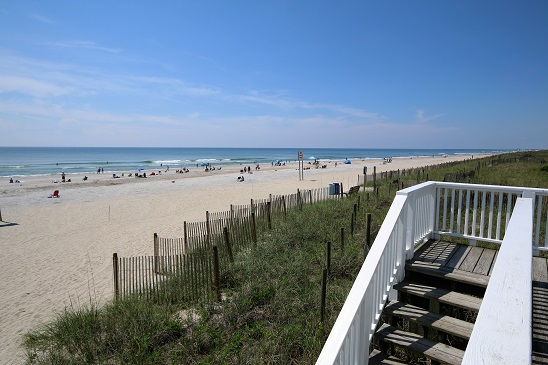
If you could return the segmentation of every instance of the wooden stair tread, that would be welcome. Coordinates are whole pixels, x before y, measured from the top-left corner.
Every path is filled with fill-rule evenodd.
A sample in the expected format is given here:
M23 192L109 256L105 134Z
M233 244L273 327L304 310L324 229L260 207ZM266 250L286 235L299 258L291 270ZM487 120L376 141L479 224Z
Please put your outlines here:
M420 284L404 281L394 286L394 289L410 294L430 299L435 299L442 303L465 309L472 310L478 312L481 305L482 299L480 298L465 294Z
M489 276L470 272L439 265L416 260L410 260L406 262L406 270L425 274L450 280L482 287L486 288L489 280Z
M383 324L376 333L378 337L385 341L401 347L407 350L424 355L436 361L457 365L461 364L464 355L464 351L424 338L419 335L396 329L396 328L387 324Z
M375 349L370 353L369 361L368 363L372 365L405 365L410 364L396 357L392 356Z
M473 324L450 316L433 313L416 306L397 301L391 301L385 308L385 312L401 318L413 321L421 325L427 326L464 339L469 340L473 329Z

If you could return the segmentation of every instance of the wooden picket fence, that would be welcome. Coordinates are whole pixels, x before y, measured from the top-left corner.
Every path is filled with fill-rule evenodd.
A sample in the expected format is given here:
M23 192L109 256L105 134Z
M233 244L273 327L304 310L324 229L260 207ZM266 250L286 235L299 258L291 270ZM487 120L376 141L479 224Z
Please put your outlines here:
M220 297L219 282L218 278L223 270L232 260L234 253L257 241L257 234L272 228L272 224L286 219L287 211L293 209L302 209L303 205L312 204L329 199L342 199L344 188L340 182L339 194L335 195L326 187L312 190L298 190L295 194L281 195L270 195L269 199L251 200L250 205L232 205L229 211L213 213L206 212L206 220L201 222L183 222L184 238L161 238L154 234L154 256L129 257L119 258L115 252L113 259L115 297L134 295L165 301L186 300L195 301ZM428 178L428 170L447 166L455 163L446 163L440 165L426 166L422 168L401 170L377 173L375 167L369 176L365 167L363 176L358 175L358 186L372 180L375 187L377 180L393 180L405 175L417 174L417 181ZM168 288L175 285L180 289L178 294L173 294ZM477 170L487 162L482 160L478 165Z
M273 221L285 221L288 209L300 209L305 204L311 204L327 199L341 197L329 195L327 187L313 190L298 191L294 194L276 196L272 195L267 199L252 199L249 205L231 205L230 211L211 213L206 211L206 220L201 222L183 222L184 236L179 238L163 238L154 233L153 256L119 257L113 253L114 288L115 298L133 295L165 302L211 300L220 296L218 280L222 267L226 267L233 258L234 253L257 241L257 234L272 228ZM175 285L180 290L168 290Z
M156 256L118 257L116 253L113 255L114 289L116 299L132 295L136 295L151 300L164 303L187 302L196 302L202 300L210 300L216 298L219 291L218 274L216 277L214 268L219 266L215 259L216 250L212 251L204 253L191 253L166 256ZM175 286L178 290L170 290Z

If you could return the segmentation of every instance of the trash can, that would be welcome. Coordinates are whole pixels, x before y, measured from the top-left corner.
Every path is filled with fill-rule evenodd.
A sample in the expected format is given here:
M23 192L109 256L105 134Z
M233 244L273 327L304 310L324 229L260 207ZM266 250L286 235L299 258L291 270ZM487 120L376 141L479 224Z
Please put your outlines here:
M335 185L333 184L329 184L328 187L328 195L336 195L335 190Z
M334 195L339 195L340 193L340 184L338 183L333 183L334 187Z

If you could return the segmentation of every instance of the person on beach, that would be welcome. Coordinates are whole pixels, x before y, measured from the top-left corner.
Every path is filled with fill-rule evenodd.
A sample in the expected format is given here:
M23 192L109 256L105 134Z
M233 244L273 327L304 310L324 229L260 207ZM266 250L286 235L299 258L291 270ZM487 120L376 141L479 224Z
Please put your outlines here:
M65 174L63 171L61 177L62 182L65 182Z

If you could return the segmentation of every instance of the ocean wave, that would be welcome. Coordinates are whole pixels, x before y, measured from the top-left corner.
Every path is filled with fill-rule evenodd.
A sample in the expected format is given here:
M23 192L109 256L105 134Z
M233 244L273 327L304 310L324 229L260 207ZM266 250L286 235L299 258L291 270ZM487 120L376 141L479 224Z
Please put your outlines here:
M7 165L9 166L0 166L0 169L16 169L27 168L30 166L20 165L15 165L11 166Z
M158 164L177 164L181 162L181 160L156 160L158 161L153 161L153 163Z

